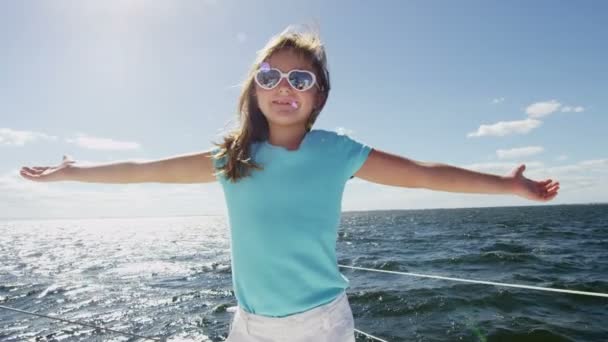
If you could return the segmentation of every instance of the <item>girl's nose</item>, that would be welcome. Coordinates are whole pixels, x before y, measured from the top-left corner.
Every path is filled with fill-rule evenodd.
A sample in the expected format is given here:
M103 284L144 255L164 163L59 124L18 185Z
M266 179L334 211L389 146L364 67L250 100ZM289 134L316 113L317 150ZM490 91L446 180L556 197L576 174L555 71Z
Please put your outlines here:
M280 90L291 90L291 87L287 79L286 78L282 78L279 83L278 88Z

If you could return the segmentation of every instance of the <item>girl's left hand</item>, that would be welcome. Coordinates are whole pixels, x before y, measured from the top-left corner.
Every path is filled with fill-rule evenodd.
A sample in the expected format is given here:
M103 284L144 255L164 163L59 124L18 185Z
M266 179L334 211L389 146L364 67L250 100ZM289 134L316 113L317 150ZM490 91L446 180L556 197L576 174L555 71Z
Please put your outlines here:
M559 182L548 179L541 181L534 181L523 176L523 172L525 169L525 164L520 164L508 177L512 183L512 187L514 194L531 200L542 201L548 201L553 199L558 194L559 186Z

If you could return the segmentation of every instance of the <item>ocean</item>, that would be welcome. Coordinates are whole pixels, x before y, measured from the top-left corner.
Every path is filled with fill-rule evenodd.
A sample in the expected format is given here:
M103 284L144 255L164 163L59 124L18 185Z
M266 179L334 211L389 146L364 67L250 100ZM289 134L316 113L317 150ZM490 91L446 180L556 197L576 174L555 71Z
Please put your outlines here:
M169 341L224 341L233 314L225 309L237 305L232 290L227 218L220 216L192 216L188 217L39 220L0 220L0 305L146 336L163 336ZM608 293L608 204L548 205L517 207L343 212L338 235L337 252L339 265L603 293ZM608 341L608 298L477 284L344 268L340 270L351 282L347 291L357 329L390 342L405 341ZM141 341L135 338L103 330L0 309L0 341ZM357 333L357 341L375 341Z

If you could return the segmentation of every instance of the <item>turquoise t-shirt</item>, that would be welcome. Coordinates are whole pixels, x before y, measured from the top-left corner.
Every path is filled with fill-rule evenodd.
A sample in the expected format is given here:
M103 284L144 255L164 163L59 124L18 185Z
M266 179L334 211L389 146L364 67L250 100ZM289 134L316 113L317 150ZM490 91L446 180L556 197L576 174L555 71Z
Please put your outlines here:
M337 231L340 221L342 195L346 183L364 163L372 148L347 136L324 130L311 130L305 136L297 150L290 151L280 146L271 145L268 141L252 143L251 158L262 166L265 170L252 170L251 175L232 183L221 174L218 179L222 186L227 205L231 239L232 275L234 291L239 305L247 312L265 316L280 317L302 312L332 301L349 285L348 279L341 274L337 265L336 250ZM214 160L215 167L222 165L222 161Z

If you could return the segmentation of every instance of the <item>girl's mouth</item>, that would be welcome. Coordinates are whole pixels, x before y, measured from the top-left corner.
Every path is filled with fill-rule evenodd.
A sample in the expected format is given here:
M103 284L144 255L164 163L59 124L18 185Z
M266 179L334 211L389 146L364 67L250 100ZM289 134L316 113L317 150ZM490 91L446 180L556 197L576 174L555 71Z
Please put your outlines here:
M276 100L272 101L272 104L277 105L281 107L290 107L294 109L297 109L299 106L298 102L294 100L288 99L284 99L286 100Z

